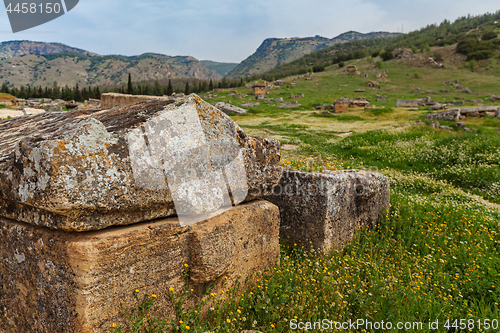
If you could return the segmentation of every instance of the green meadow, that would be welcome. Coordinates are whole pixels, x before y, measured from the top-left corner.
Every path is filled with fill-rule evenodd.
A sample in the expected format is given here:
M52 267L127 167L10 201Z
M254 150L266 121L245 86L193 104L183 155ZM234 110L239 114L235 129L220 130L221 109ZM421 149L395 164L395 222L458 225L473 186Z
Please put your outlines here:
M469 132L454 127L449 131L433 129L424 118L429 111L425 108L412 111L395 107L396 99L430 96L437 101L483 99L485 105L492 104L484 99L493 94L500 94L500 78L497 74L499 58L480 62L476 73L451 62L443 69L413 66L401 60L384 63L381 69L374 69L373 58L350 62L369 77L340 76L340 67L332 66L309 81L302 78L287 78L284 85L269 92L268 98L282 97L286 103L291 103L290 94L304 94L304 98L296 99L302 106L294 108L279 107L274 101L262 101L245 115L232 118L249 134L274 138L285 144L298 145L299 149L282 152L282 166L314 172L329 169L361 169L377 171L389 177L391 182L391 207L381 214L379 222L373 229L360 230L356 238L347 247L325 254L309 251L308 244L282 245L280 264L264 272L256 273L244 290L233 287L220 296L209 292L201 303L212 302L207 316L200 316L200 308L183 308L184 300L191 296L189 290L172 290L169 296L177 307L176 318L161 318L155 315L155 290L137 292L137 304L123 304L126 309L136 308L128 326L111 328L112 332L239 332L246 329L268 332L312 331L398 332L397 323L412 323L411 332L497 332L499 325L500 269L500 131L500 120L489 117L464 119ZM331 104L341 96L369 98L378 110L353 109L339 114L323 114L313 108L318 105ZM341 325L349 320L376 323L391 323L390 330L364 325L341 330ZM238 106L252 98L236 99L224 91L208 102L227 101ZM373 80L382 69L388 72L387 81L374 88L366 87L366 80ZM456 80L473 94L459 93L455 87L442 83ZM434 94L411 93L416 87ZM237 88L237 92L250 94L249 89ZM410 126L420 119L424 126ZM386 101L377 102L377 95L385 97ZM365 93L355 93L354 89L365 89ZM287 85L295 79L296 87ZM451 121L442 125L455 126ZM430 323L438 324L437 330Z

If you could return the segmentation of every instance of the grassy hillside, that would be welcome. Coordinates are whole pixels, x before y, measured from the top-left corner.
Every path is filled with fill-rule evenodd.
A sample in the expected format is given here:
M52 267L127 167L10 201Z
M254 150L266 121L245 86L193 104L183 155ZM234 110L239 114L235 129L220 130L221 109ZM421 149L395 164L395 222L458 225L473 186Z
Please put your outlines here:
M439 101L484 98L499 91L499 59L478 61L479 71L473 72L463 66L461 56L449 56L443 69L434 68L421 61L397 60L385 62L382 69L388 71L387 82L381 82L378 89L363 86L381 70L373 68L376 58L347 62L356 65L368 78L341 75L338 66L330 66L310 80L294 77L286 78L285 83L296 81L296 87L283 86L269 91L268 98L282 97L291 104L290 94L306 96L296 100L303 105L295 108L281 107L272 101L262 101L245 115L232 117L247 133L277 139L283 144L296 144L299 149L282 152L282 167L311 171L354 169L378 171L389 177L391 184L391 208L383 212L376 227L359 231L358 237L344 249L336 249L327 254L303 251L309 244L282 244L281 263L266 271L256 273L245 291L233 288L220 295L207 293L203 298L212 305L208 317L200 317L199 309L189 309L182 304L191 294L188 286L183 290L141 290L136 297L145 310L126 326L112 328L112 332L123 332L146 321L151 328L149 332L182 332L186 331L235 332L254 330L266 332L289 332L308 322L313 323L326 319L329 331L335 331L335 323L362 320L374 323L391 322L394 333L398 322L411 323L411 332L461 332L460 319L466 320L467 332L485 331L485 322L493 332L498 330L500 283L500 139L500 120L489 117L464 119L470 133L456 127L449 131L432 129L424 118L429 111L424 108L413 111L394 107L396 99L422 97L428 94L410 92L416 87L438 93L428 95ZM354 109L338 114L313 114L315 105L331 103L340 96L369 98L380 108L373 110ZM175 300L179 308L174 319L155 315L154 301L162 296ZM239 106L253 98L237 99L223 92L208 101L213 102L224 100ZM459 93L455 86L442 84L453 80L472 90L473 94ZM356 326L351 332L379 332L364 326ZM455 55L450 46L431 50ZM409 126L417 120L423 121L427 126ZM388 101L376 102L376 95L386 96ZM139 304L123 304L124 308L131 309ZM250 94L249 89L237 88L240 93ZM437 329L429 328L429 321L439 325ZM359 88L366 89L365 93L354 93ZM454 126L453 122L442 122L443 125ZM351 136L338 136L348 131Z
M498 52L494 52L500 44L500 39L494 36L500 34L500 11L472 17L462 17L452 22L446 20L438 25L430 25L419 30L397 36L392 38L363 39L335 45L319 51L311 53L289 63L277 67L258 76L269 80L299 73L305 73L309 67L316 65L327 66L331 64L354 59L359 59L379 53L390 53L397 48L413 48L414 50L427 51L432 47L441 47L463 43L469 47L463 47L462 52L471 59L475 57L476 60L498 56Z
M496 58L479 61L474 72L467 68L463 62L452 57L450 61L444 61L445 69L436 68L419 59L412 61L404 59L399 59L383 63L380 69L374 66L378 59L366 58L346 62L346 65L355 64L361 72L361 76L340 76L344 69L334 65L327 67L326 72L316 73L312 80L307 80L302 76L298 78L294 76L284 79L285 85L268 91L268 98L282 97L287 104L296 99L302 106L288 110L299 114L303 113L304 121L313 122L315 118L310 116L310 112L316 105L329 104L341 97L353 98L362 97L370 99L372 104L382 107L389 106L395 106L396 99L407 99L428 96L439 102L443 102L462 98L466 100L483 98L488 98L490 94L498 94L498 88L500 84L500 59ZM276 108L279 104L272 102L261 101L261 105L250 110L255 113L268 112L274 114L283 114L287 108ZM454 46L433 48L430 52L419 54L425 59L431 54L435 52L454 54ZM229 100L237 105L252 100L252 95L244 99L239 99L219 93L216 99ZM457 82L464 87L468 87L474 94L459 93L456 86L443 84L447 81ZM376 88L370 88L365 84L370 80L381 83ZM375 76L382 71L387 71L388 75L386 79L381 80ZM237 88L240 92L250 95L251 89ZM290 94L297 95L304 94L304 98L298 99L291 98ZM386 101L377 102L377 96L384 96ZM367 113L361 110L357 111L351 110L350 113L359 114ZM355 89L365 89L364 93L356 93ZM415 88L421 89L421 93L412 93ZM296 85L291 87L287 84L294 81ZM485 105L490 102L484 99ZM410 114L417 114L422 111L418 111ZM275 118L274 121L282 121Z
M391 37L399 35L395 33L383 32L373 32L365 34L350 31L330 39L321 36L302 38L270 38L265 40L257 50L257 51L232 70L228 75L233 78L262 73L270 70L276 67L293 61L300 58L309 53L327 48L338 43L343 43L355 40Z

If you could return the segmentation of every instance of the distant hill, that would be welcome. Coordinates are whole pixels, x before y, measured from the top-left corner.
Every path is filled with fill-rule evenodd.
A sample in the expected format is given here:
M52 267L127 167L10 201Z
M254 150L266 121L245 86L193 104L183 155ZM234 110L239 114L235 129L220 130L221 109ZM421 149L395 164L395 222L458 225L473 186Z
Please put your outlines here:
M0 82L4 82L11 86L31 85L44 87L51 85L56 80L59 86L74 86L78 83L81 87L92 85L121 85L126 83L130 72L135 83L155 80L164 81L168 79L185 78L191 78L221 80L222 76L216 72L206 67L198 60L189 56L169 56L161 54L148 53L138 56L129 56L114 55L102 56L94 53L60 44L23 41L13 41L0 44L0 72Z
M9 41L0 43L0 59L16 57L32 54L42 55L47 54L67 52L72 52L79 53L87 55L98 55L91 52L76 48L72 47L59 43L53 43L37 42L24 40L22 41Z
M270 38L265 40L257 50L257 51L232 70L228 75L230 77L238 77L242 76L262 73L270 70L276 67L298 59L307 54L324 49L336 44L357 40L379 38L393 37L399 35L399 33L381 32L373 32L365 34L353 31L349 31L331 39L319 36L303 38Z
M201 60L200 62L206 67L216 72L222 76L228 75L237 65L238 67L238 63L224 63L207 60Z
M439 24L432 24L417 30L391 38L380 38L358 39L343 43L339 43L324 49L307 54L295 60L249 78L250 81L261 78L268 80L286 77L286 76L306 73L311 64L316 66L323 67L355 59L360 59L370 56L392 53L395 49L402 48L412 49L412 52L422 53L427 52L428 56L440 58L443 54L428 53L431 48L455 45L456 54L464 56L467 61L472 60L481 61L493 58L498 58L500 43L500 11L474 16L459 17L453 22L446 20Z

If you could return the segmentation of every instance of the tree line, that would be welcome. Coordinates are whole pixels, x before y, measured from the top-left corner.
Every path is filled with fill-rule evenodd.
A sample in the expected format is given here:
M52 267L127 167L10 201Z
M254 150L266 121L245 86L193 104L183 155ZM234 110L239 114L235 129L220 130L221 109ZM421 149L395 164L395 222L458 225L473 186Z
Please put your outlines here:
M111 92L138 95L149 95L160 96L165 95L169 96L175 93L183 93L187 95L191 93L204 93L219 88L233 88L243 86L247 83L241 79L229 79L225 77L221 80L216 81L199 79L170 79L161 81L157 80L153 82L143 82L134 84L132 75L129 72L127 85L107 86L92 86L80 88L78 84L72 87L67 86L59 87L56 81L51 86L41 87L43 86L34 87L28 86L14 87L10 88L4 81L0 89L0 92L12 95L18 98L26 99L33 98L62 99L66 101L73 100L80 102L90 99L100 99L102 93Z

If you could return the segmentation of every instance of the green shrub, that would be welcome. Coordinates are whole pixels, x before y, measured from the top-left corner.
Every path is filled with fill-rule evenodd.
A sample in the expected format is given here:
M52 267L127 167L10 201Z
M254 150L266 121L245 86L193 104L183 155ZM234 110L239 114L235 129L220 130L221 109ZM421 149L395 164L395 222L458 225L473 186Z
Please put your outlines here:
M344 62L342 61L341 60L338 64L338 67L341 68L345 66Z
M381 69L383 65L381 61L376 61L374 65L379 69Z
M412 46L411 49L413 53L417 53L418 52L418 48L416 46Z
M456 52L462 54L467 55L470 53L474 52L477 48L479 43L477 39L472 37L468 37L458 42L456 50Z
M380 115L394 112L394 109L390 107L385 107L383 108L379 108L371 110L368 110L368 112L369 112L376 116Z
M440 53L436 51L433 54L433 59L438 62L442 62L443 61L443 57L442 57L441 53Z
M430 45L428 44L425 44L421 45L420 49L422 53L426 52L430 52L431 48L430 50Z
M473 59L469 61L465 64L465 67L469 69L473 72L475 71L477 65L476 60Z
M371 55L372 58L375 58L379 56L380 52L379 50L372 52Z
M314 66L313 67L313 72L318 73L316 72L321 72L325 71L325 66L321 65L316 65Z
M476 60L482 60L491 58L496 54L492 51L488 50L482 50L474 52L473 52L467 55L467 61Z
M381 57L383 61L388 61L394 59L394 56L392 52L388 51L383 51L382 53L381 51L380 57Z
M485 32L482 36L482 40L485 41L491 40L497 38L498 34L492 30Z

